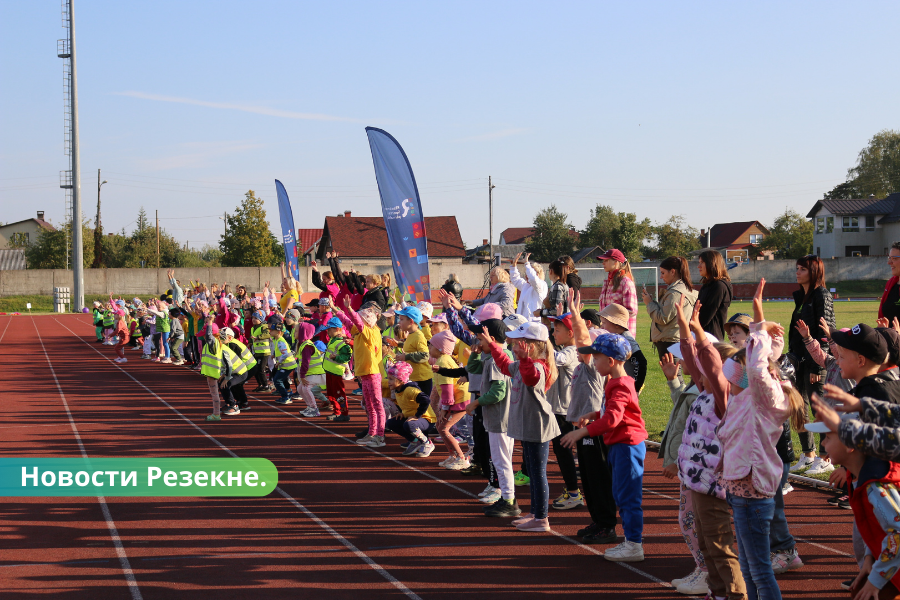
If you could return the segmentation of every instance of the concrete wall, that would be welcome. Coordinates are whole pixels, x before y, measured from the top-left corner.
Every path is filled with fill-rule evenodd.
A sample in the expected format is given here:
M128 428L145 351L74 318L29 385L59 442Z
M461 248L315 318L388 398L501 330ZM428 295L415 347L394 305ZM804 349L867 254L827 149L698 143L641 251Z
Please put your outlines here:
M85 294L89 296L112 294L144 296L162 294L169 286L165 269L86 269L85 274ZM260 291L267 280L276 288L280 287L281 277L280 268L199 268L195 269L179 269L176 273L183 286L191 280L209 284L213 282L245 285L251 291ZM51 295L54 287L73 287L73 272L64 270L20 270L16 271L0 271L0 296L23 295ZM868 257L824 259L827 284L848 280L872 280L885 281L891 276L886 257ZM795 283L796 262L787 260L765 260L746 263L728 272L734 284L758 282L763 276L769 283ZM456 274L465 289L481 289L488 269L486 265L461 265L457 262L431 261L432 288L439 288L451 272ZM599 263L592 263L582 267L579 272L586 287L600 287L607 277ZM366 274L392 272L387 260L375 265L373 260L355 265L349 260L342 265L348 269L354 267ZM300 267L300 279L305 291L315 291L312 281L311 268ZM699 282L698 261L690 261L692 282ZM636 272L636 280L651 287L651 281L647 272ZM634 267L658 266L658 263L635 263Z

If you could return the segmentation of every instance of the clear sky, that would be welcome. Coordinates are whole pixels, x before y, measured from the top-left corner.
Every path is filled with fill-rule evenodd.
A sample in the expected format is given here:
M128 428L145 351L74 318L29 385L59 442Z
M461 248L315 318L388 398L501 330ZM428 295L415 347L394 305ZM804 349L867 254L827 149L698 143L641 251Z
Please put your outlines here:
M767 225L788 206L805 214L824 191L841 182L870 137L882 129L900 129L896 35L900 2L422 2L158 1L146 3L77 0L75 12L81 133L82 191L85 215L94 219L97 169L103 168L103 218L105 230L132 229L139 206L158 212L167 231L196 247L217 242L223 223L215 216L234 209L251 187L265 200L274 231L279 228L273 179L281 179L290 194L297 227L322 227L323 217L347 210L362 216L381 215L365 125L383 127L402 143L419 182L424 215L457 215L464 241L472 247L488 236L487 176L495 180L495 240L505 227L530 226L534 213L554 202L580 228L597 202L661 222L678 213L699 229L720 222L758 219ZM42 209L55 224L63 221L64 191L58 188L58 172L64 169L62 60L56 57L56 40L63 37L58 0L0 0L0 222L25 219Z

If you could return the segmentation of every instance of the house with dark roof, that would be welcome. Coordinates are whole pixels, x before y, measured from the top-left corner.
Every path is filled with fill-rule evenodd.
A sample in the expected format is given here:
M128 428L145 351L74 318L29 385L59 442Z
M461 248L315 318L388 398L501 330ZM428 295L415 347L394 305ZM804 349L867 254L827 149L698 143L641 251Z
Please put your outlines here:
M36 241L40 233L45 230L54 232L56 228L44 219L44 211L37 211L37 217L11 223L0 225L0 249L5 249L9 248L10 240L15 236L23 240L27 243L32 243Z
M812 221L814 229L813 238L814 253L822 257L848 257L855 256L888 255L891 244L900 240L900 193L893 193L885 198L845 199L825 199L817 201L806 216Z
M734 222L714 225L709 231L702 230L699 240L702 249L716 249L723 253L726 261L744 261L771 253L759 250L759 245L765 237L769 234L769 230L758 221L748 221L744 222Z
M311 260L313 260L324 230L321 228L306 229L302 228L297 230L298 253L300 257L307 257ZM301 264L304 262L301 258Z
M350 211L346 211L342 216L326 217L324 228L313 257L320 262L324 261L326 252L337 252L343 261L359 264L391 264L391 259L388 239L383 217L353 217ZM424 217L429 259L436 259L446 263L461 263L466 253L455 216Z
M534 234L535 229L532 227L515 227L505 229L500 236L499 245L511 245L526 244ZM570 229L569 234L574 238L578 239L579 233L574 229Z

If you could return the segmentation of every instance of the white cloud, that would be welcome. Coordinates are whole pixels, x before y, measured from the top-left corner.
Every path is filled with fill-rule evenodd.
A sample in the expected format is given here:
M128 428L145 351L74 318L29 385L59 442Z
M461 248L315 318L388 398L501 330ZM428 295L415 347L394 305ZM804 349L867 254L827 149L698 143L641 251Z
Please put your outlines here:
M162 102L176 103L213 108L239 111L282 118L305 120L364 123L362 120L316 113L306 113L282 110L264 106L245 105L220 102L213 102L188 98L174 97L134 91L117 92L116 95Z
M139 159L138 164L142 170L156 171L187 167L192 168L210 166L214 164L212 159L231 154L262 148L264 144L245 142L193 142L179 145L180 154L171 155L150 159Z
M527 128L508 128L506 129L479 135L452 140L454 142L488 141L494 140L502 138L527 132Z

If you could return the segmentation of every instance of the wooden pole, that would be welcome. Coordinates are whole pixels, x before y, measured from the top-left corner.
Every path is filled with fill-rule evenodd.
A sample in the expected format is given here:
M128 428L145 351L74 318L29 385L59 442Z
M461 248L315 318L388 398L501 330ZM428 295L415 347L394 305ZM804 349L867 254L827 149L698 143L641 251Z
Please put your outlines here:
M161 268L160 267L160 235L158 217L158 210L156 210L156 220L157 254L157 269Z

